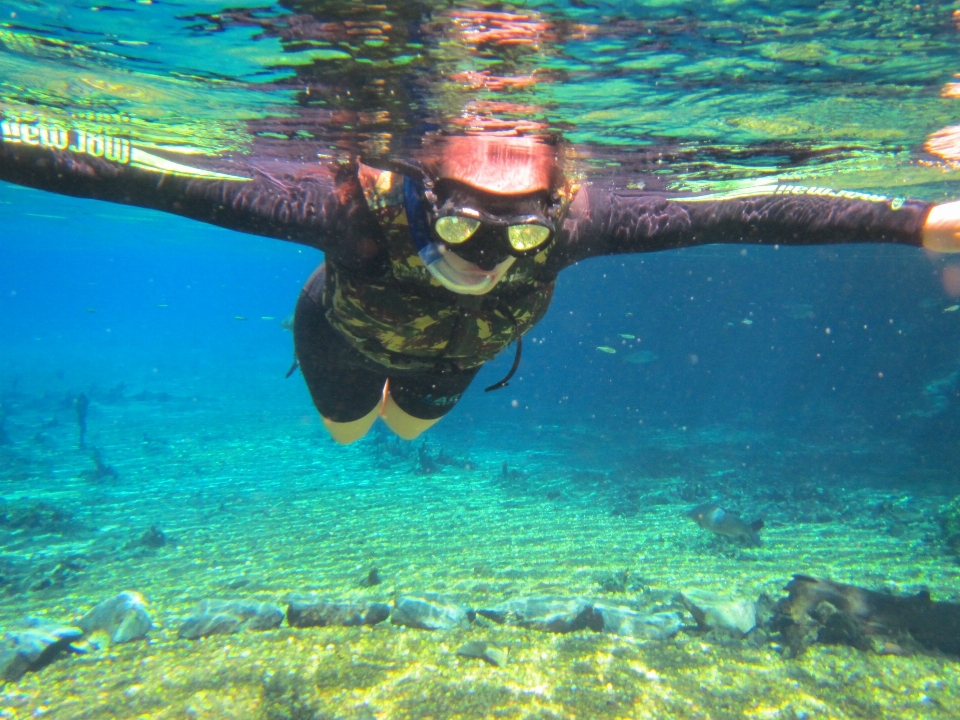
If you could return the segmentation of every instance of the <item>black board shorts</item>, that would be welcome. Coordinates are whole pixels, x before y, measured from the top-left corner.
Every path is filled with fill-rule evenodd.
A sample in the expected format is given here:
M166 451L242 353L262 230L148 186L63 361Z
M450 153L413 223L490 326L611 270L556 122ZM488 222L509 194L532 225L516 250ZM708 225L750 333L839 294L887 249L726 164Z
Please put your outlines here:
M415 418L427 420L440 418L453 408L478 372L479 367L462 369L452 365L426 370L412 370L389 368L368 358L353 347L327 320L322 303L326 269L321 265L306 283L296 305L293 328L296 356L315 405L322 416L335 422L349 422L362 418L381 403L384 384L389 380L390 394L400 408Z

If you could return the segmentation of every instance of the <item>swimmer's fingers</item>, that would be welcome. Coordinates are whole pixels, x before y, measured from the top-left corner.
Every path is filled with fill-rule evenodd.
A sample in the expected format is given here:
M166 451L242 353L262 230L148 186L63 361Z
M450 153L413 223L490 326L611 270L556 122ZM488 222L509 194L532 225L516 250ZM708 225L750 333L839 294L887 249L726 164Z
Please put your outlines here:
M960 252L960 200L934 206L928 215L923 227L922 236L923 247L933 251L945 253L955 253Z

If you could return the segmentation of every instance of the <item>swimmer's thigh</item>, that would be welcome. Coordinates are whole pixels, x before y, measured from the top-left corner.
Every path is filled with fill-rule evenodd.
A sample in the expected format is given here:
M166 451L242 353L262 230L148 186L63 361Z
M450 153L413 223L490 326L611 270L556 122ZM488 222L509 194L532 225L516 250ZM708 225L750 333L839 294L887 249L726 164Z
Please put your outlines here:
M323 417L338 423L352 422L369 414L382 400L383 389L387 376L378 366L351 347L327 321L321 302L323 280L322 266L308 282L301 293L296 307L293 326L296 355L315 406Z
M474 368L462 369L439 370L391 376L389 382L390 396L403 411L416 418L427 420L438 419L451 410L459 400L479 370L479 366Z

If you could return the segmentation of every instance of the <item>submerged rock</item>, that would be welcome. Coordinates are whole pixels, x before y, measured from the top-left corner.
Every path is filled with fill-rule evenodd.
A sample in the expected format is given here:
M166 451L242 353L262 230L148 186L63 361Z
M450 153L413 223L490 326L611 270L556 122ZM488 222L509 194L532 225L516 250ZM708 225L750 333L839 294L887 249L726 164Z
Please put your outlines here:
M82 631L76 627L66 626L34 620L29 622L27 627L7 633L0 644L0 679L7 681L18 681L25 673L39 670L51 663L63 652L71 649L71 644L82 637Z
M187 639L195 639L217 634L231 634L243 628L256 631L278 628L283 621L284 613L280 607L271 603L235 600L231 601L213 599L201 601L197 606L192 616L186 619L179 629L178 636Z
M226 613L209 613L195 614L184 621L178 631L178 637L185 639L195 639L220 634L231 634L238 631L243 621L239 617Z
M496 667L503 667L507 661L507 651L493 646L484 641L471 641L460 647L456 653L458 656L475 659L480 659L487 663Z
M538 598L522 598L509 601L490 609L479 609L476 614L494 621L545 632L567 633L585 629L647 640L660 640L672 638L682 626L682 620L678 612L643 613L623 606L610 606L583 598L542 597Z
M581 598L566 598L543 597L539 598L521 598L505 602L492 609L477 610L478 614L493 621L546 632L565 633L588 628L599 632L603 627L603 620L589 601Z
M390 616L390 606L384 603L361 603L322 601L293 601L289 603L286 616L288 625L292 627L353 626L366 625L374 625L384 621Z
M97 605L77 623L85 635L100 631L105 632L109 637L111 643L123 643L143 638L152 627L152 622L146 610L146 603L140 594L132 591L124 591L114 597L103 601Z
M746 635L757 626L756 605L754 601L743 599L736 599L703 590L689 589L681 592L680 597L685 607L691 612L699 627L710 630L719 628L733 631Z
M660 612L649 614L636 611L622 606L612 607L604 605L596 604L593 611L602 619L602 632L641 639L652 640L663 640L671 638L677 634L682 626L682 618L678 612Z
M391 624L426 630L445 630L465 626L475 618L473 611L431 593L420 596L400 596L395 601L395 606L391 615Z

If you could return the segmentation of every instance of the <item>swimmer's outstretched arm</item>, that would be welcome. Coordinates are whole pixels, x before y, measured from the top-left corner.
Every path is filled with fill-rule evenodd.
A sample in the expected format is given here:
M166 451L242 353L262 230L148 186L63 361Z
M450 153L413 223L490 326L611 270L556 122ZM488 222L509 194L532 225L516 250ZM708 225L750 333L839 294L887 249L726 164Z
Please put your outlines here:
M339 248L361 245L366 235L372 243L379 234L377 222L364 200L355 167L342 167L313 158L256 156L217 157L160 150L150 146L138 146L136 139L93 134L36 122L25 123L5 117L0 106L0 180L67 195L134 205L168 212L239 231L297 242L336 254Z
M725 193L690 195L631 191L590 187L574 202L561 239L565 249L564 265L591 256L664 250L713 243L805 245L874 242L921 246L941 252L960 252L960 203L937 204L851 191L783 184L761 186Z

